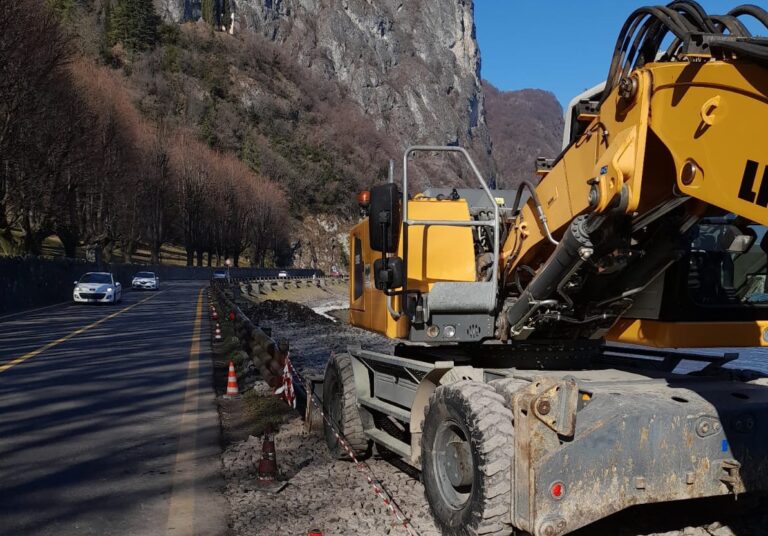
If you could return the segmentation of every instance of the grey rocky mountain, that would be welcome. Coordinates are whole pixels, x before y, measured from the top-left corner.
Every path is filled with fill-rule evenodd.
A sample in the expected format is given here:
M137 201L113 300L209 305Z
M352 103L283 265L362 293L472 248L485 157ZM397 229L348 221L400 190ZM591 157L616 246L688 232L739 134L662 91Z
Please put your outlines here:
M414 144L457 145L467 148L486 174L494 175L490 138L485 120L483 94L480 79L480 53L475 36L472 0L430 0L426 1L371 0L231 0L235 16L235 31L251 30L261 34L278 45L312 73L340 83L351 99L361 105L367 116L401 148ZM178 22L200 14L199 0L156 0L158 11L168 21Z

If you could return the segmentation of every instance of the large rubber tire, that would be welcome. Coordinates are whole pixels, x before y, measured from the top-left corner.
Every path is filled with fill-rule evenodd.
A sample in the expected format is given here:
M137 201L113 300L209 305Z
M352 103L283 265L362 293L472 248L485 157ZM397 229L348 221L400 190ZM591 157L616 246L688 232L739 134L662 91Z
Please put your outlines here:
M323 410L327 418L336 425L358 458L366 458L370 453L370 442L365 435L361 416L357 404L357 398L355 386L352 359L349 354L343 353L332 356L326 367L323 386ZM329 450L333 456L339 459L351 459L346 451L337 440L333 430L324 419L324 434Z
M444 535L457 536L504 536L514 534L510 513L512 485L513 442L513 418L511 410L505 405L504 398L483 382L462 381L452 384L439 386L432 395L426 411L422 439L422 475L426 496L436 523ZM467 460L471 459L471 467L464 463L464 479L457 483L450 482L447 459L454 452L449 448L446 434L455 434L451 443L460 443Z

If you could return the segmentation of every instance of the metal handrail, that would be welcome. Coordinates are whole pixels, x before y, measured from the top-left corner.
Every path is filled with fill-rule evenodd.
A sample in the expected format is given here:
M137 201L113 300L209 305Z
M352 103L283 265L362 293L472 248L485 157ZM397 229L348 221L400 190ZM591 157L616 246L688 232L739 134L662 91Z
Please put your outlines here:
M406 149L403 159L403 189L402 210L404 229L404 234L407 234L407 227L411 225L468 227L485 226L493 227L494 236L493 241L493 274L492 278L494 300L498 290L498 281L500 237L499 208L495 198L479 170L469 154L464 148L451 146L426 146L416 145ZM481 221L474 221L462 222L442 220L408 220L408 159L410 155L417 152L451 152L463 154L475 176L481 185L491 203L494 213L493 222ZM407 251L404 247L403 255L407 266Z

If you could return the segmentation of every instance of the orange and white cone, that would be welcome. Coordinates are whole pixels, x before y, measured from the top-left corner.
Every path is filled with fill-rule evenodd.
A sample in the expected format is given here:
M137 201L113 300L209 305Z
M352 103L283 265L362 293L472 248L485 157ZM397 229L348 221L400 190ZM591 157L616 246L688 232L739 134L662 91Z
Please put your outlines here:
M237 378L233 361L229 361L229 367L228 378L226 394L224 396L225 399L228 399L239 396L239 391L238 387Z

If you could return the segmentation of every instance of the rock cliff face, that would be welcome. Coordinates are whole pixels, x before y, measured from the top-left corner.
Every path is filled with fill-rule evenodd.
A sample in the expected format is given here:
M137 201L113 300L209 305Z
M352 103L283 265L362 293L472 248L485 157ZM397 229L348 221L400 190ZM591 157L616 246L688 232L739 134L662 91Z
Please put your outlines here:
M479 77L480 53L474 34L473 0L432 0L426 1L372 0L230 0L235 17L235 32L254 31L276 43L303 67L318 75L341 84L351 99L359 104L373 123L401 148L414 144L457 145L467 148L485 173L493 176L494 171L489 134L485 121L483 94ZM178 22L199 17L199 0L156 0L158 11L166 20Z
M237 101L252 116L263 107L252 103L256 97L268 99L270 103L284 103L290 112L269 123L260 116L250 137L268 145L289 135L295 138L301 130L290 131L307 116L304 97L296 89L307 90L296 80L297 72L310 88L319 79L339 88L338 98L353 103L364 114L349 118L349 132L366 132L354 122L365 121L382 139L369 140L364 152L370 153L372 144L380 150L368 160L394 158L399 176L402 151L411 144L454 145L466 148L488 180L493 183L496 175L480 77L480 53L475 36L473 0L224 0L234 16L235 41L250 42L244 36L255 34L268 45L247 54L263 52L262 63L269 63L274 52L266 48L277 47L281 54L280 62L276 63L270 80L247 78L244 59L234 60L229 70L231 102L216 102L216 121L225 116L226 107ZM293 234L296 265L316 264L324 270L341 259L346 243L330 249L326 245L338 240L338 232L322 228L313 217L325 217L315 210L297 214L301 221L312 222L318 234L310 239L308 230ZM419 159L412 176L415 190L427 184L440 185L473 184L467 167L457 160ZM273 146L258 149L259 172L284 184L293 198L300 180L282 178L286 160L300 172L304 168L291 160L292 154L271 155L279 151ZM167 23L199 20L203 0L155 0L157 10ZM345 155L332 148L327 152L335 162L345 161ZM236 132L218 137L223 140L247 138ZM246 150L234 144L221 148L245 154ZM370 169L361 183L371 182ZM352 165L363 178L367 171ZM214 0L218 11L223 7L222 0ZM274 125L285 125L280 132L274 132ZM216 128L227 134L227 125ZM375 163L383 170L386 161ZM357 160L346 158L350 164ZM302 223L294 227L308 227Z
M349 239L348 232L350 228L357 220L345 219L335 215L313 215L305 218L298 225L298 232L291 244L293 264L298 267L320 269L329 274L333 268L344 272L348 272L349 256Z
M298 60L300 64L323 76L343 83L353 100L359 103L375 123L403 147L412 144L457 144L469 149L486 171L491 171L490 142L484 115L482 90L479 77L480 55L474 32L473 0L436 0L413 2L393 0L234 0L237 24L260 33L279 44Z

